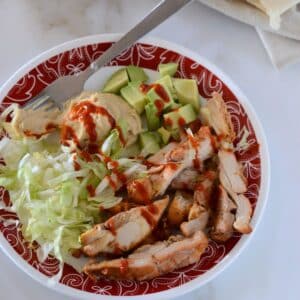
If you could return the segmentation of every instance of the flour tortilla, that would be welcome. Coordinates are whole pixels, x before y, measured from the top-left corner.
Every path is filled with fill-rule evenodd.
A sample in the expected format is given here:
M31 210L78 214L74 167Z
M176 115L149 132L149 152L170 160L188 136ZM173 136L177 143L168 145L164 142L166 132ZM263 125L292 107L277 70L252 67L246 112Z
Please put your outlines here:
M270 25L275 29L279 29L280 27L280 19L281 15L293 7L297 5L300 1L298 0L245 0L249 3L255 6L267 14L270 18Z

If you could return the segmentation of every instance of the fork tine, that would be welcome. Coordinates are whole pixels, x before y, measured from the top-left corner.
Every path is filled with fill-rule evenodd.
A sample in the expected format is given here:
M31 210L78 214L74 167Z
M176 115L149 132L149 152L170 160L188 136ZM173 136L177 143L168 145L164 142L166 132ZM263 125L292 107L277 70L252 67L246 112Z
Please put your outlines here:
M42 95L42 96L35 98L31 99L25 106L26 109L30 109L34 110L39 108L44 105L49 101L50 97L46 95Z

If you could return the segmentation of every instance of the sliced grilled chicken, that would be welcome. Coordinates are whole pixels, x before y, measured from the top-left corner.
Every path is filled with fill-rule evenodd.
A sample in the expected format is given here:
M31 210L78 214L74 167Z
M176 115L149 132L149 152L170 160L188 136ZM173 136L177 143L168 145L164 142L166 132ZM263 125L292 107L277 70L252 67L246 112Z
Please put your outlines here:
M219 184L219 195L216 208L215 214L213 220L213 227L211 233L211 238L217 241L222 242L226 241L232 236L233 230L233 224L235 220L235 214L236 206L230 198L227 193L225 189Z
M107 211L113 215L117 214L121 212L127 211L140 205L137 204L137 203L129 201L125 199L121 201L121 202L114 206L110 208L105 210L106 211Z
M168 162L168 163L164 165L162 171L157 173L154 173L150 175L150 179L152 183L152 186L154 191L154 195L157 196L163 195L175 177L176 178L185 168L185 167L184 163L182 163Z
M237 209L234 223L233 225L234 229L241 233L246 234L250 233L252 230L250 223L251 218L252 214L252 207L250 202L249 199L242 194L238 195L235 195L237 196L233 198L237 206Z
M186 192L181 191L177 191L168 209L168 215L167 213L168 222L169 224L174 225L179 225L188 218L189 211L193 203L193 196L190 194Z
M188 168L186 169L185 169L173 180L171 184L171 188L177 190L179 189L192 190L194 189L199 179L200 174L199 171L193 168Z
M196 232L200 230L204 231L204 230L206 227L209 220L210 215L209 211L203 211L197 218L181 223L180 228L180 229L184 236L188 237L193 235Z
M184 162L186 168L193 167L200 170L202 166L202 162L206 160L211 157L214 153L215 149L215 144L216 142L214 137L211 133L209 127L203 126L193 135L190 131L188 134L188 139L180 144L170 152L169 157L169 161L178 162Z
M190 220L197 218L201 215L202 212L206 212L210 210L210 201L213 185L216 178L216 172L212 171L208 171L201 175L201 181L196 184L194 195L194 200L193 205L190 210L188 218Z
M203 161L209 158L213 155L215 150L214 139L208 127L201 127L198 132L194 136L192 133L188 135L188 139L179 144L172 150L170 152L168 156L168 161L161 172L155 173L150 170L151 176L150 178L153 184L153 188L155 192L155 195L163 195L170 184L184 169L194 167L197 169L201 168Z
M219 161L220 180L222 184L227 191L230 190L238 194L243 193L247 191L247 180L243 174L241 165L237 160L235 155L232 150L225 149L221 149L218 153Z
M120 213L108 219L105 223L96 225L91 229L81 235L80 239L83 246L82 251L89 256L94 256L100 253L111 253L120 254L134 248L144 240L152 231L157 224L167 206L169 201L168 197L154 202L150 205L133 208L128 211Z
M154 165L159 165L164 164L168 162L170 152L177 147L178 147L179 143L173 142L171 142L164 147L162 148L156 153L148 158L147 161Z
M168 241L158 242L152 245L145 245L138 249L126 259L124 258L104 261L99 263L95 263L87 264L84 268L85 273L92 277L106 276L115 279L142 280L148 280L153 278L170 272L176 269L198 262L208 245L208 240L204 233L200 231L194 234L191 238L185 238L181 236L170 237Z
M252 214L252 207L250 202L248 198L241 193L247 192L247 180L243 174L241 166L237 160L233 151L221 149L218 153L219 161L220 161L219 168L219 175L220 181L222 185L231 197L237 206L236 217L233 227L236 230L241 233L250 233L252 230L250 223L251 218Z
M147 177L141 178L133 180L127 183L127 189L129 198L135 202L139 204L149 204L153 196L154 192L152 187L152 183L148 176Z
M208 100L206 104L202 107L200 112L202 120L205 124L212 127L219 138L231 141L234 141L235 135L231 118L221 94L214 92L212 94L212 98Z
M209 171L202 175L202 181L198 182L195 188L193 204L189 212L188 218L188 222L183 222L180 226L182 233L186 236L190 236L199 230L204 230L208 223L211 214L210 203L211 196L213 184L216 177L216 172Z

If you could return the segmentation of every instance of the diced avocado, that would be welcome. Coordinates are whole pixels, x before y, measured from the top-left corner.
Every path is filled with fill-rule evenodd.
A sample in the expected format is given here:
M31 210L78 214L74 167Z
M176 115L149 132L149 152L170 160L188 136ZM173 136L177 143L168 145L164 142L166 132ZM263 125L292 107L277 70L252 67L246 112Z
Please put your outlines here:
M160 134L162 141L165 144L167 144L171 136L171 134L168 130L163 127L160 127L157 132Z
M126 85L128 83L129 79L127 73L126 68L122 68L111 75L111 76L106 82L102 90L103 92L110 93L119 93L120 89Z
M159 108L160 111L165 110L171 107L172 103L174 102L173 99L172 95L168 88L164 85L163 84L155 83L153 87L147 92L147 97L150 102L153 103L158 102L156 103L160 105Z
M139 88L140 82L130 82L127 86L123 87L120 91L121 96L140 114L144 111L144 108L147 102L147 99L145 95L141 92Z
M126 67L127 71L130 81L134 82L138 81L143 82L148 80L148 76L147 76L142 68L132 65L130 65Z
M179 116L183 118L186 124L187 124L197 119L197 116L192 105L191 104L187 104L178 109Z
M126 147L121 151L120 156L122 158L131 158L136 157L140 154L141 148L140 150L140 146L138 142L136 142Z
M173 79L173 83L176 93L177 93L178 101L183 104L192 104L196 111L199 111L199 105L200 107L199 100L199 96L197 84L195 80L191 79L183 79L175 78Z
M170 108L172 110L178 110L181 106L182 108L182 104L175 102L173 102Z
M196 120L197 116L192 105L191 104L187 104L174 111L164 114L163 119L164 117L164 124L167 128L172 130L178 128L195 120Z
M151 154L153 154L160 150L160 148L159 144L157 140L157 134L152 132L144 132L139 135L139 139L141 147L142 148L141 155L145 157Z
M170 130L175 129L179 127L179 120L180 116L178 112L179 111L172 111L174 112L170 112L163 115L164 121L164 125Z
M172 138L176 141L180 141L181 139L180 132L179 128L177 128L172 130L171 129L171 133L170 131Z
M168 88L172 95L172 97L174 97L175 91L171 77L168 75L165 76L156 81L155 83L158 83Z
M155 105L151 102L145 106L145 110L147 122L147 126L149 130L155 130L159 128L160 127L160 123L159 112Z
M178 63L168 63L164 64L159 64L158 68L159 72L162 77L167 75L172 76L175 74L178 68Z

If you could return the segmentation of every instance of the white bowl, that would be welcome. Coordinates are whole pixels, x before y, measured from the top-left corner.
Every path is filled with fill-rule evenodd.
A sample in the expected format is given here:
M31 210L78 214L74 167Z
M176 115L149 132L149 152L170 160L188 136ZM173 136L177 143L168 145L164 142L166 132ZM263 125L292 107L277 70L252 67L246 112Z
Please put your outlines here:
M197 54L181 46L155 38L144 38L141 42L169 49L188 57L205 67L222 80L239 100L246 112L251 122L258 141L260 145L261 171L261 182L258 200L252 220L253 233L243 236L225 258L210 270L194 279L182 285L161 292L143 295L137 297L144 299L165 299L179 296L200 287L211 280L225 269L236 259L252 238L262 217L266 204L268 196L270 179L270 162L266 139L261 125L252 107L247 98L236 85L232 82L230 78L226 75L213 64ZM53 48L43 53L30 61L13 74L2 87L0 91L0 99L4 98L17 81L35 67L46 60L55 55L73 48L95 43L115 41L121 36L118 34L108 34L106 35L97 35L82 38L68 42ZM84 299L107 299L108 296L104 295L94 294L72 288L60 283L54 282L27 263L11 246L1 233L0 236L0 245L2 249L11 259L15 264L35 280L46 286L69 296ZM109 299L136 299L137 296L110 296Z

